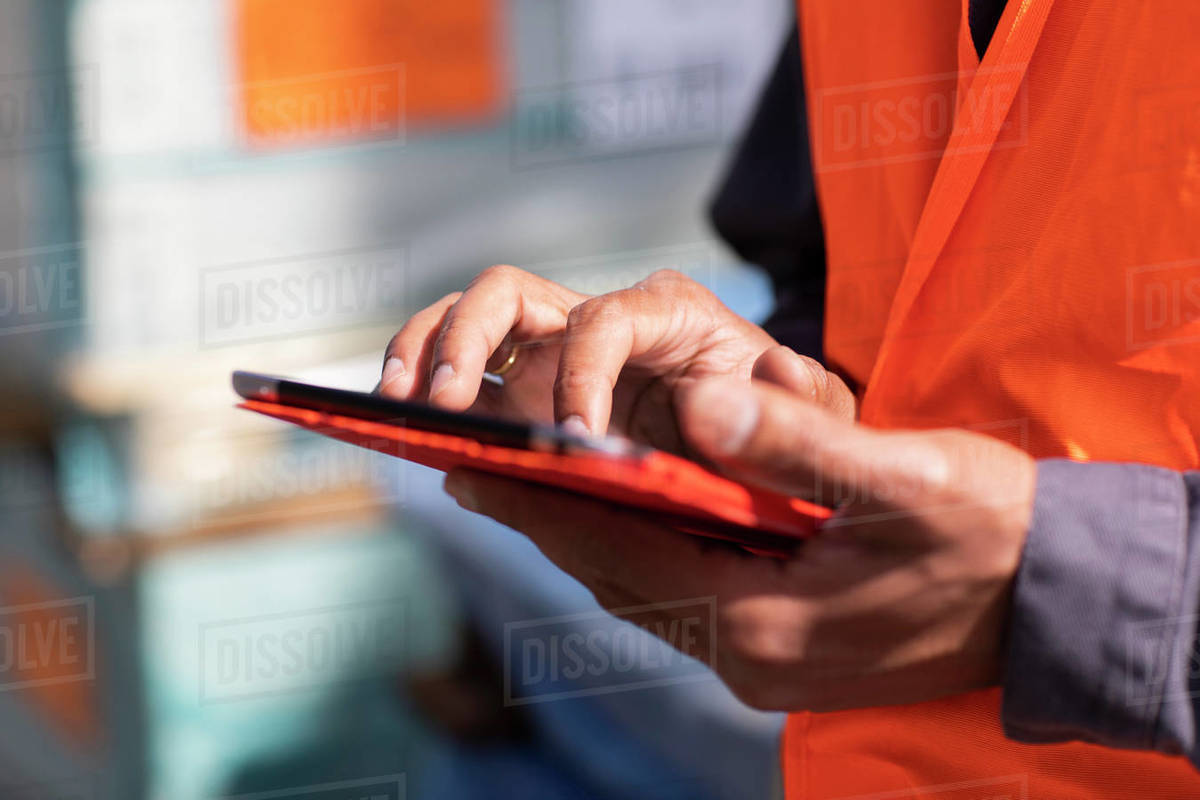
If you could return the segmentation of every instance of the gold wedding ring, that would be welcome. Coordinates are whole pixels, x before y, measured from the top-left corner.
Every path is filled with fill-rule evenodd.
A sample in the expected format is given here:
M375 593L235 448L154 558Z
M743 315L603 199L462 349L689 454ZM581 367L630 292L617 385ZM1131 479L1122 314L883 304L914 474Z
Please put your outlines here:
M499 377L504 375L512 369L517 359L520 352L520 346L513 343L510 353L504 363L494 370L491 371L491 374Z

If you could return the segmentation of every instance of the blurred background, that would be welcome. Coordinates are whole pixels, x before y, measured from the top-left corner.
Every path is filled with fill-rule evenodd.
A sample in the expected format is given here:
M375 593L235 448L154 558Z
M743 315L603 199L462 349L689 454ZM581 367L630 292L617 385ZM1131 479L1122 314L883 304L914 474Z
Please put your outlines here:
M743 708L699 662L663 655L643 631L600 614L585 591L553 569L522 537L461 512L441 494L439 475L236 411L228 373L242 367L368 391L376 383L384 345L406 317L495 263L513 263L590 294L626 286L661 268L675 268L710 287L738 312L758 320L772 307L768 282L717 242L704 212L792 19L784 0L0 0L0 798L192 799L197 798L773 798L781 717ZM545 658L571 633L604 634L612 644L610 668L576 674Z

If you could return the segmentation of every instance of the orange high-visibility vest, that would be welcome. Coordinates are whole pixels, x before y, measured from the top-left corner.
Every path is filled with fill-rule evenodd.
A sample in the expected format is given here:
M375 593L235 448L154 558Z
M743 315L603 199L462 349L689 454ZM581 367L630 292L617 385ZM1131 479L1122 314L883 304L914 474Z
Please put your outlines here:
M1099 3L1085 0L1010 0L981 64L975 54L966 20L967 0L798 0L812 155L828 250L826 354L831 364L863 385L862 421L880 427L965 426L1003 437L1038 457L1144 462L1179 469L1197 469L1200 402L1200 4L1192 0ZM955 800L1177 800L1200 797L1200 775L1182 758L1078 743L1034 746L1007 740L1001 731L999 689L914 705L789 717L782 745L786 787L790 799Z

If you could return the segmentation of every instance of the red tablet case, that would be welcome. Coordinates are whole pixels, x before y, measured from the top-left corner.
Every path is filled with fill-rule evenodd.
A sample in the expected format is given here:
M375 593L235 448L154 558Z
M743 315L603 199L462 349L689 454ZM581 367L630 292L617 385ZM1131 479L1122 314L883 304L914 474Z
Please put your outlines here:
M748 487L715 474L697 464L656 450L640 458L616 458L600 455L547 453L483 444L475 440L262 401L247 401L239 406L334 438L443 471L463 467L575 492L641 511L684 532L732 541L760 554L780 555L793 551L798 541L812 534L832 512L821 506L773 492Z

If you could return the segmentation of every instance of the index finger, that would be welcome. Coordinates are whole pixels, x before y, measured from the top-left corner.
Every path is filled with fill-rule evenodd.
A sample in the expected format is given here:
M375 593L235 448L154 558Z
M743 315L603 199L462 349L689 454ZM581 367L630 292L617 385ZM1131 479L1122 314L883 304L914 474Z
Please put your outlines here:
M508 336L519 342L524 338L544 338L558 333L565 321L569 307L584 297L537 276L509 266L497 266L487 270L474 281L447 313L432 347L430 358L429 402L445 408L461 411L469 408L477 398L488 361Z
M599 435L607 431L611 415L614 389L625 366L654 356L678 304L652 291L644 284L592 298L572 308L567 320L554 389L555 419L571 428L582 424L588 433Z

